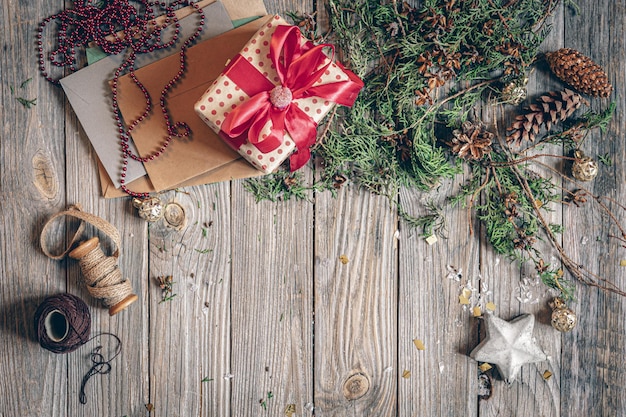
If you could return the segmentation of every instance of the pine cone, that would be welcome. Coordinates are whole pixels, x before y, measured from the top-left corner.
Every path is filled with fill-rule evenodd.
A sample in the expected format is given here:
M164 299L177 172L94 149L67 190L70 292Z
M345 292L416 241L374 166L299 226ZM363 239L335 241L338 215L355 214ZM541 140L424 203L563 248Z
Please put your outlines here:
M573 49L569 48L562 48L554 52L545 54L547 61L553 73L561 80L580 92L587 94L594 97L608 97L612 91L612 87L603 68L588 57Z
M536 136L544 124L548 131L557 122L566 120L583 103L588 103L580 95L568 89L559 92L551 92L538 98L536 104L531 104L525 114L516 116L515 120L507 130L507 142L511 143L515 141L519 144L523 140L534 141Z
M494 134L486 130L483 124L479 122L475 124L466 120L462 125L461 129L457 129L452 132L454 136L449 144L452 148L452 152L458 154L459 157L467 159L479 160L491 152L491 145Z

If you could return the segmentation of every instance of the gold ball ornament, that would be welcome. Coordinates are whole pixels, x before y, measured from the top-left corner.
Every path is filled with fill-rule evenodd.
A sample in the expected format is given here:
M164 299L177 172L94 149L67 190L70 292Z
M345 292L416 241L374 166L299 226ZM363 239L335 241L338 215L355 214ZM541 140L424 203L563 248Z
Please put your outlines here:
M569 308L568 308L566 304L562 299L557 297L553 300L551 304L552 308L551 323L552 327L561 332L567 332L572 330L575 326L577 322L577 317L575 312Z
M591 181L597 176L598 172L598 163L591 158L587 156L581 151L577 150L574 154L575 159L572 166L572 176L576 179L582 181Z
M158 197L147 197L149 198L141 199L137 198L133 199L133 206L138 209L138 215L143 219L149 222L154 222L159 220L163 217L164 213L164 209L163 205L161 201Z
M526 86L528 81L528 77L523 77L512 81L504 86L501 91L501 98L504 103L515 105L519 105L521 103L526 99L527 95L527 91Z

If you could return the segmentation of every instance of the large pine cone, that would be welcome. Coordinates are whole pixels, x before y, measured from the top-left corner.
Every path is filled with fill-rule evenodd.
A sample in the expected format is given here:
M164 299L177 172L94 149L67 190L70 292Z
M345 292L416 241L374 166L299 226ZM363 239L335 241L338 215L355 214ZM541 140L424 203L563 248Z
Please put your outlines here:
M516 116L515 120L507 130L507 143L516 142L520 143L524 140L530 141L534 141L541 128L545 126L548 131L557 122L566 120L581 104L587 102L580 95L568 89L558 92L551 92L538 98L536 103L530 105L525 114Z
M612 87L603 68L588 57L573 49L569 48L562 48L554 52L545 54L547 61L553 73L561 80L580 92L587 94L594 97L608 97L612 91Z

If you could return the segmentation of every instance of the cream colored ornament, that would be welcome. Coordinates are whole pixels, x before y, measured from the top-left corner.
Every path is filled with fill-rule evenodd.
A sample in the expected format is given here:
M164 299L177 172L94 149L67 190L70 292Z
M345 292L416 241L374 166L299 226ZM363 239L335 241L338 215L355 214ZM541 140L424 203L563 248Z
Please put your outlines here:
M552 301L551 306L553 311L551 317L551 323L552 327L561 332L567 332L572 330L575 326L577 322L577 317L574 311L567 307L566 303L562 299L557 297Z
M526 364L543 361L548 358L536 342L533 336L533 331L535 319L533 315L524 314L508 322L493 315L487 315L485 319L487 336L469 355L478 362L485 362L496 365L500 374L507 383L512 383L517 377L522 366Z
M572 166L572 176L576 179L582 181L591 181L597 176L598 172L598 163L591 158L587 156L580 150L576 150L574 154L575 159Z
M154 222L160 220L163 216L163 205L161 201L158 197L147 197L149 198L141 199L137 198L133 199L133 206L138 209L138 215L143 219L149 222Z
M527 95L527 91L526 86L528 82L528 77L523 77L512 81L503 87L501 91L501 98L504 103L515 105L519 105L521 103L526 99Z

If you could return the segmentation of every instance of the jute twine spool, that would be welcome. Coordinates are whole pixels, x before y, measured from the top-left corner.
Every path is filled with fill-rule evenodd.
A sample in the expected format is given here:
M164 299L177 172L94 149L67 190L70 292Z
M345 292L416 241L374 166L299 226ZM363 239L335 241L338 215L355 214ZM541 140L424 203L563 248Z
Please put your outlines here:
M117 264L121 239L118 231L114 226L97 216L81 211L80 207L75 205L65 211L58 213L49 219L42 230L40 241L43 252L52 259L59 260L65 257L68 252L70 257L79 261L84 281L90 294L94 297L101 300L105 306L109 308L109 315L114 315L121 311L138 299L137 295L133 293L130 281L124 278ZM48 250L47 241L51 226L55 220L65 216L69 216L81 220L80 226L74 235L68 248L61 255L54 255ZM115 250L112 256L106 256L100 248L99 239L95 237L83 242L73 250L72 247L79 238L84 229L84 222L91 224L109 237L115 245Z
M35 331L38 341L43 348L55 353L68 353L77 349L89 340L91 325L91 316L88 307L84 301L72 294L59 294L46 298L38 307L34 316Z

